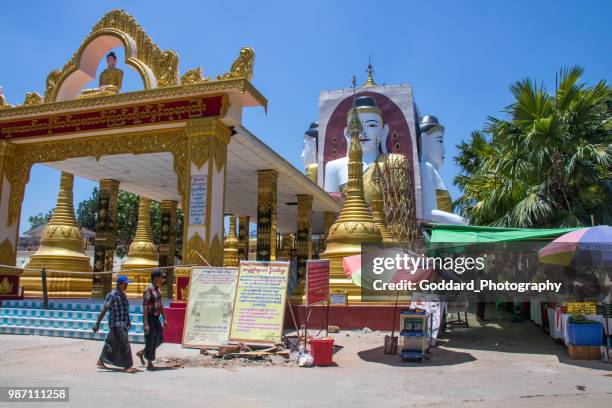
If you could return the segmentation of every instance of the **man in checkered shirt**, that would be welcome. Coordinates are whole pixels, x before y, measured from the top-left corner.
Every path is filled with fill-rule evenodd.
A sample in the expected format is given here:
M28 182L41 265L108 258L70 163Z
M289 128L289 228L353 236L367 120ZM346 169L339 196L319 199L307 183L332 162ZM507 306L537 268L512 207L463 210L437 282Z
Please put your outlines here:
M99 368L108 369L104 363L124 368L124 372L132 373L138 371L133 365L131 350L128 336L128 332L131 327L131 322L129 314L129 302L127 298L126 291L128 284L132 282L124 275L119 275L116 280L117 286L106 297L104 305L97 321L92 328L93 332L98 332L101 321L108 311L109 331L101 354L97 364Z

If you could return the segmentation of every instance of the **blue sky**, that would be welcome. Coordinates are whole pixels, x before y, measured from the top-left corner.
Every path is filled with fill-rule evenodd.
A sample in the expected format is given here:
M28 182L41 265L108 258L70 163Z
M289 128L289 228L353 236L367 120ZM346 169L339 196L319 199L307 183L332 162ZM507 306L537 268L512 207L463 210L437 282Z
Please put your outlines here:
M451 182L457 170L451 158L456 154L455 144L482 126L488 115L495 115L511 101L508 87L512 82L528 76L554 87L555 71L564 66L583 65L588 83L603 79L609 80L612 69L612 1L351 1L251 2L236 0L231 2L191 1L164 2L150 1L59 1L3 2L0 14L0 36L3 40L0 82L10 103L21 103L27 91L37 91L42 94L49 70L63 66L101 16L112 8L123 8L133 15L161 48L179 52L181 71L201 65L206 75L216 75L226 71L242 46L252 46L256 53L254 85L269 99L269 114L260 109L247 109L243 119L245 126L300 169L301 136L309 123L316 118L319 91L350 86L352 74L363 82L369 55L373 58L377 83L411 83L421 113L436 115L445 126L447 159L442 173L455 199L459 193ZM23 204L21 232L28 228L27 217L54 207L59 183L59 172L38 165L33 168ZM77 178L75 188L75 203L89 197L94 183ZM135 73L127 68L125 89L137 89L141 86Z

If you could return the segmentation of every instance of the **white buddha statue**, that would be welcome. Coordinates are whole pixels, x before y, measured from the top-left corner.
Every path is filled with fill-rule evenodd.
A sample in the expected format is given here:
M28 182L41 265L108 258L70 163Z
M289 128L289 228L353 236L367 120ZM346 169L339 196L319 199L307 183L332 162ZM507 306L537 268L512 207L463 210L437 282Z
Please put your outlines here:
M305 133L303 137L303 147L301 155L301 158L304 164L306 176L316 183L317 183L318 155L318 122L312 122L309 128Z
M372 170L376 166L371 166L374 162L383 160L387 153L386 142L389 132L389 125L384 123L383 113L377 105L375 100L370 96L361 96L356 98L355 103L359 118L362 124L363 130L363 137L360 139L363 155L364 186L366 202L371 203L371 190L370 186ZM325 167L325 171L324 190L328 192L342 192L348 180L348 152L347 156L334 160L328 162ZM347 147L350 143L350 136L346 126L344 129L344 135L347 141ZM350 121L350 111L347 117L347 125Z
M433 116L424 116L420 122L421 138L421 156L420 161L421 187L423 210L423 217L424 221L429 222L451 224L467 224L467 220L457 214L452 213L452 202L445 184L439 172L444 162L445 155L444 144L444 127L440 125L437 118Z

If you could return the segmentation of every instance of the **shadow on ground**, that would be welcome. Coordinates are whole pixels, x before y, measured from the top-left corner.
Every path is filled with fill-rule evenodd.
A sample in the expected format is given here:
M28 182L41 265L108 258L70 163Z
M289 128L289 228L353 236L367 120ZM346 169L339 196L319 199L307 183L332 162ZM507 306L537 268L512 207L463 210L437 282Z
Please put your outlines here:
M384 346L380 346L375 348L359 352L358 356L365 361L401 367L441 366L461 364L477 360L476 358L467 352L461 352L439 347L430 349L429 358L423 362L417 361L418 362L402 361L398 354L391 355L389 354L384 354Z
M477 322L473 314L469 314L470 328L451 327L443 336L442 342L447 349L483 350L510 353L553 355L557 356L559 362L570 365L608 371L612 371L612 365L595 360L573 360L569 358L566 348L561 341L552 339L542 328L527 320L517 323L511 321L512 316L508 312L498 311L491 307L487 309L486 319L482 322Z

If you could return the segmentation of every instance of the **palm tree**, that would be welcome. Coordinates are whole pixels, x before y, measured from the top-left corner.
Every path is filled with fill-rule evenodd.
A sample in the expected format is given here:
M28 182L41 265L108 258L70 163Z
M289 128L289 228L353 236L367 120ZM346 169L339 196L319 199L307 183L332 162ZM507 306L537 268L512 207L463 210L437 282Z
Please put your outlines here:
M591 216L599 224L610 224L612 220L612 171L611 122L612 102L611 91L603 79L591 88L580 82L583 71L579 66L560 71L559 84L553 96L542 86L527 78L510 86L514 101L502 111L507 114L507 120L489 117L482 132L473 132L469 141L458 144L460 153L455 160L461 171L454 181L463 194L454 204L473 224L518 227L554 227L591 225Z

